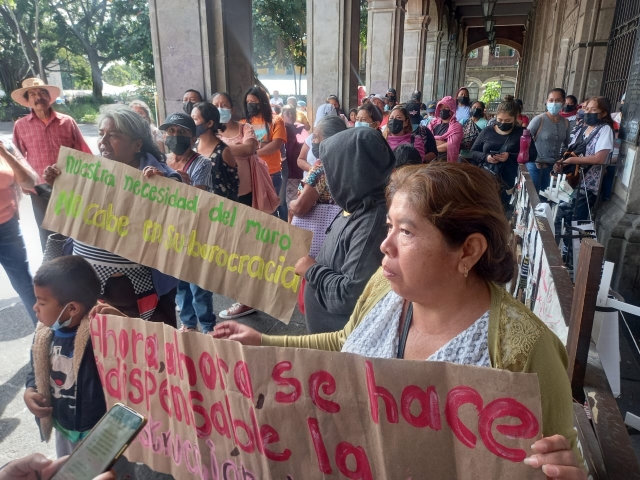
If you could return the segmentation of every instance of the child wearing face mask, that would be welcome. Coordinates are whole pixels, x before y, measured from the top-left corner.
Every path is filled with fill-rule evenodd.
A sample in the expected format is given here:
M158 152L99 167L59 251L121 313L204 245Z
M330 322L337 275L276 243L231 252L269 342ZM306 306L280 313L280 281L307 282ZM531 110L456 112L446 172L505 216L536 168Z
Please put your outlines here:
M26 406L35 416L40 429L41 439L48 442L55 428L56 451L58 458L70 454L106 412L106 403L90 337L90 319L88 314L97 302L101 289L101 283L93 267L81 256L63 256L43 264L33 278L36 302L33 308L39 321L37 325L32 348L30 370L27 375L24 399Z

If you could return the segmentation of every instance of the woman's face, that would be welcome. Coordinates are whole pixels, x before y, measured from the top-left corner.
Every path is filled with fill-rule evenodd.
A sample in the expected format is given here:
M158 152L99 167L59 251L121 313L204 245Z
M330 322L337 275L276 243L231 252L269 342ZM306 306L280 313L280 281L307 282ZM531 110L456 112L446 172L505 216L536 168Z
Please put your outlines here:
M327 102L330 104L337 110L341 107L340 106L339 102L335 99L331 99Z
M145 110L138 106L133 106L132 109L134 111L149 123L150 121L150 119L148 118Z
M607 112L600 109L598 106L597 102L592 100L593 101L589 101L583 109L585 114L592 113L596 113L598 114L598 118L603 118L606 114Z
M547 103L558 103L562 105L563 105L565 100L564 100L559 92L555 91L551 92L550 92L547 99Z
M465 97L469 98L469 94L468 90L464 89L460 89L459 93L458 94L459 97Z
M354 111L350 112L350 121L355 123L357 115L357 111Z
M479 102L475 102L472 106L471 108L472 110L478 108L476 109L481 109L482 111L482 106Z
M359 122L363 122L368 123L371 128L378 128L379 124L379 122L375 122L371 117L367 111L363 109L364 110L360 110L357 112L356 121Z
M194 121L196 125L196 126L205 123L205 120L198 108L194 108L191 113L191 117ZM213 126L213 121L209 121L208 123L207 121L207 128L212 128Z
M231 104L230 103L226 96L222 95L217 95L213 98L211 103L219 109L222 108L232 110ZM250 96L256 98L252 95L251 95L247 97L247 102Z
M246 103L248 104L252 103L260 105L260 101L258 97L254 95L250 94L246 96Z
M513 116L505 112L498 112L495 118L497 123L506 124L511 124L515 125L516 118Z
M129 136L118 130L112 118L106 117L99 126L99 131L98 146L102 157L117 161L131 166L135 161L137 152L139 152L142 146L142 140L138 139L134 140Z
M435 299L448 280L460 274L458 270L462 249L454 249L449 246L438 229L414 211L406 194L399 192L394 195L387 217L388 233L381 246L384 257L382 263L384 274L397 294L410 301L423 301L426 295Z
M403 123L403 129L402 133L406 132L410 126L410 124L407 118L402 112L401 110L394 110L396 111L392 111L389 117L389 120L397 119L402 121Z

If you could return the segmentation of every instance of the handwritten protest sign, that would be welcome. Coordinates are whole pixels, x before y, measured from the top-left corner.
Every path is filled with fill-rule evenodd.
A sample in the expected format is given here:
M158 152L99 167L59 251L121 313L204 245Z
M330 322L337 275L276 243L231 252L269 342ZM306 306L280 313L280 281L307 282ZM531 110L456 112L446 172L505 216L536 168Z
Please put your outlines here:
M95 356L109 406L121 401L148 417L149 423L125 453L130 461L142 461L156 470L182 478L243 480L264 479L299 480L338 478L357 480L386 479L474 479L483 478L520 479L543 479L545 475L521 463L542 430L539 386L536 375L436 362L372 359L345 353L274 347L249 347L197 333L181 334L169 326L133 319L99 315L90 322Z
M121 163L62 147L56 164L62 173L56 180L43 224L45 228L117 254L130 260L159 270L164 273L230 297L267 313L287 323L293 312L301 279L294 272L294 266L298 259L308 254L313 233L295 227L270 215L199 189L162 177L144 178L142 172Z

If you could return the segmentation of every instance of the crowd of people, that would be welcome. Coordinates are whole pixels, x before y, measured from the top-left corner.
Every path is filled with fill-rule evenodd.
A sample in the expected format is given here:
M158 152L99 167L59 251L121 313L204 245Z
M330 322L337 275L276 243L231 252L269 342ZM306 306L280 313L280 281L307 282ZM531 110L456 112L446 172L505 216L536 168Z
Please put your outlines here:
M581 102L558 87L549 91L544 113L529 119L522 110L522 102L507 96L490 118L483 102L472 98L463 86L455 95L424 103L418 90L406 104L398 104L395 89L366 97L345 114L335 94L317 107L311 127L304 101L254 86L248 89L238 106L227 92L214 93L209 102L193 88L183 94L183 111L170 113L160 126L152 125L149 107L143 102L105 107L97 121L99 155L141 170L147 178L166 177L256 208L314 233L310 254L298 260L294 271L303 278L304 294L300 301L309 334L297 337L265 335L232 320L256 312L252 306L237 303L217 315L228 322L217 323L212 292L71 238L65 242L65 255L43 264L32 280L16 213L19 190L30 194L44 250L50 233L40 227L51 189L60 173L56 163L60 146L91 152L74 120L50 108L60 91L33 78L11 94L14 100L32 111L15 123L13 142L0 142L0 261L37 326L25 399L27 408L37 417L43 440L55 433L58 456L69 454L105 411L106 406L87 333L89 316L97 311L166 323L186 333L198 331L249 345L270 345L349 352L374 357L442 361L539 374L545 437L525 462L554 478L585 478L572 421L571 391L566 374L565 347L545 325L501 287L513 276L515 260L509 246L508 210L520 163L525 163L538 190L546 189L552 174L570 173L584 192L568 214L588 219L605 176L602 167L612 155L614 128L609 100L599 96ZM82 359L74 363L74 382L52 391L48 383L55 361L81 354ZM524 152L522 137L532 138ZM262 177L255 173L260 167L269 172ZM271 195L279 202L264 201Z

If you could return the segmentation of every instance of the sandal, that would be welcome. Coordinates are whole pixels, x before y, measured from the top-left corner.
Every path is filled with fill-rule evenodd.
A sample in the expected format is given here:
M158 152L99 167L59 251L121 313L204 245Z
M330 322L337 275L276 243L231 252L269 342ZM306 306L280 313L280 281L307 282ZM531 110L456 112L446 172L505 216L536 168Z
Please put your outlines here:
M186 325L182 324L179 330L182 333L193 332L197 332L198 330L197 328L187 327Z
M223 319L234 319L242 317L256 312L256 309L248 306L241 303L236 303L227 309L220 312L219 317Z

